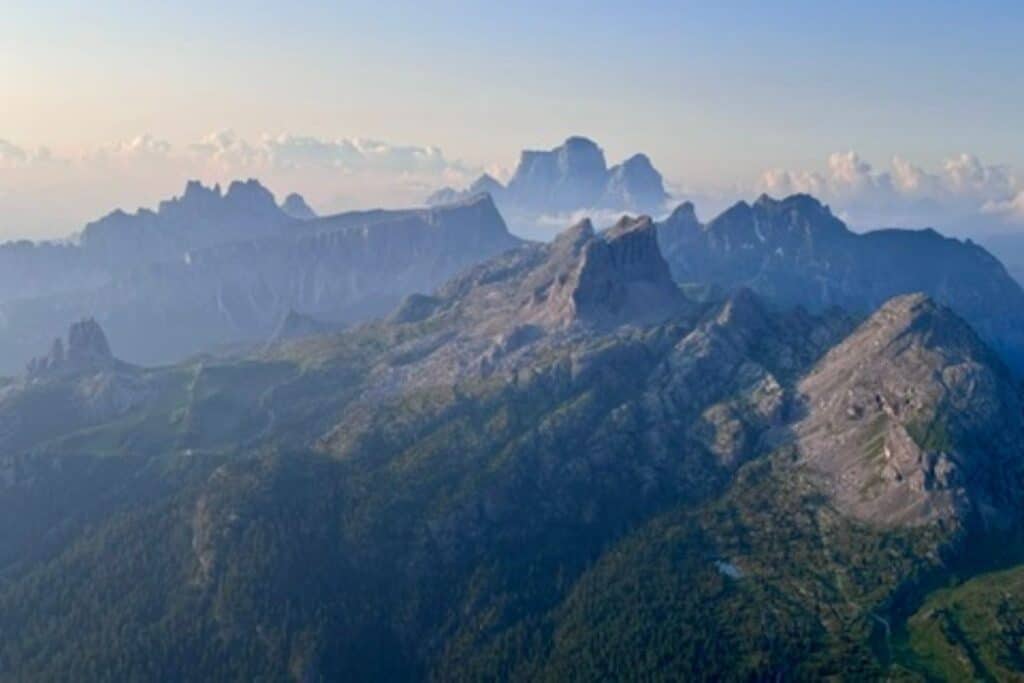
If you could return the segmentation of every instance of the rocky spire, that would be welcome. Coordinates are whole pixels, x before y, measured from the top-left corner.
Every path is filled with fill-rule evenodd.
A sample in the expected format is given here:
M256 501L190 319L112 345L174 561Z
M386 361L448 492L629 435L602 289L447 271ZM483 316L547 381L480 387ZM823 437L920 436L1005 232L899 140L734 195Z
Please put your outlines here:
M309 220L317 217L317 215L301 195L294 193L290 193L285 199L281 206L282 211L292 218L303 220Z
M55 339L48 354L32 359L27 366L28 377L36 377L47 374L101 369L111 366L116 363L109 346L106 336L101 327L92 317L72 324L69 329L66 346L61 338Z
M71 324L68 335L67 361L76 364L90 364L98 362L110 362L113 358L105 333L93 317Z
M273 194L256 179L250 179L246 181L236 181L232 182L224 196L225 204L241 211L267 215L273 215L278 209Z
M648 216L637 218L626 217L602 234L594 235L589 221L581 222L558 237L553 245L553 255L572 250L580 254L570 272L558 278L559 284L547 302L548 317L565 322L576 320L591 324L613 325L631 322L652 322L666 318L679 311L685 300L672 278L658 246L656 228Z

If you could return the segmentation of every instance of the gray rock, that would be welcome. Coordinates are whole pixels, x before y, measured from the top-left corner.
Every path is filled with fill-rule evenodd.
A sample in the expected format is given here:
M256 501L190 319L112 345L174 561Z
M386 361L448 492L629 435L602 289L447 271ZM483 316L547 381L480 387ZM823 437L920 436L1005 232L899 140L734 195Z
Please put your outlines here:
M977 245L944 237L932 230L879 230L861 234L853 233L826 207L808 195L795 195L778 201L764 195L752 204L740 202L703 226L696 218L691 204L683 204L659 225L659 239L676 281L731 290L746 286L775 304L787 307L801 305L815 312L835 305L859 314L868 314L894 296L922 291L961 315L990 343L1017 372L1024 371L1024 291L993 256Z
M293 218L304 221L317 218L317 214L313 210L306 202L302 196L296 193L291 193L285 199L280 208L284 213Z
M918 525L940 520L963 524L974 515L996 524L1007 519L1020 496L1015 483L1024 452L1021 400L1007 369L963 320L922 294L897 297L882 307L842 343L830 351L798 386L805 415L793 425L802 461L822 476L838 507L849 514L880 525Z
M523 150L513 175L506 186L485 173L464 191L446 188L433 193L427 200L428 204L437 205L460 201L479 193L489 193L505 213L516 217L561 214L598 208L645 213L659 213L668 199L662 177L646 155L638 154L613 167L608 167L602 150L596 143L584 137L572 136L561 145L550 150Z

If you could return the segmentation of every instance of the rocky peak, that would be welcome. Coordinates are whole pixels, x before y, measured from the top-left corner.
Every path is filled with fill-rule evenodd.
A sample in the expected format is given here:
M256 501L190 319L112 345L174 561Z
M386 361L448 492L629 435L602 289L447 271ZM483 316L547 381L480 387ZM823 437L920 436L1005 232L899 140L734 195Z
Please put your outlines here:
M676 207L665 221L665 224L692 225L701 226L696 214L695 205L690 201L685 201Z
M607 167L603 152L593 141L582 137L571 137L560 146L548 151L522 151L519 163L507 189L513 202L523 207L557 211L596 206L603 192L607 177Z
M233 181L224 196L225 204L245 212L275 214L278 208L272 193L256 179L249 179L245 181Z
M659 244L663 254L670 263L676 260L682 260L686 258L686 251L687 245L701 239L703 227L696 215L695 208L692 202L687 201L676 207L668 217L658 227L658 234Z
M518 244L518 240L512 236L491 195L486 193L472 196L448 205L428 210L425 214L425 219L432 225L446 224L446 232L446 239L451 239L453 248L460 250L466 250L485 245L510 247Z
M751 208L754 220L761 224L767 224L777 237L783 238L793 233L816 238L838 235L844 235L849 232L845 224L834 216L829 208L810 195L804 194L795 194L780 200L776 200L766 195L761 195ZM773 237L767 233L766 238Z
M664 263L657 245L656 228L651 218L647 216L633 217L623 216L617 223L605 231L604 237L614 253L621 257L624 265L631 265L637 263L647 266L659 265Z
M576 318L599 323L646 322L663 319L679 309L684 300L672 278L658 246L656 229L650 218L645 216L636 219L625 217L612 228L586 242L581 255L577 271L569 282L569 296L573 313Z
M281 210L290 217L301 220L309 220L317 217L317 215L307 203L303 197L297 193L290 193L281 205Z
M88 318L71 325L68 335L67 359L72 362L110 361L113 357L106 336L100 325L92 318Z
M933 231L890 229L855 234L818 199L801 193L777 200L763 194L751 205L739 202L699 230L674 214L660 226L663 251L679 283L698 283L727 290L745 285L778 305L800 305L814 312L834 305L858 313L871 312L896 295L923 291L965 318L1017 373L1024 374L1024 291L995 258L978 246L946 238Z
M746 202L741 200L732 205L712 220L708 227L717 229L721 226L729 226L747 223L751 220L753 213L751 205Z
M181 200L187 202L199 202L208 199L220 199L222 195L221 189L219 183L213 186L208 188L199 180L192 179L187 181L184 192L181 196Z
M1022 453L1021 399L1008 371L967 324L948 309L919 293L894 297L824 357L799 387L807 413L794 428L799 452L807 465L822 475L838 506L855 516L877 524L923 524L941 520L964 523L972 519L999 520L1020 495L1015 486Z
M755 330L760 328L764 321L766 315L762 302L750 289L744 287L733 293L722 305L715 319L716 324L723 327L735 327L743 329Z
M58 372L73 372L100 369L113 365L115 361L105 334L100 325L92 317L72 324L69 329L66 346L61 338L55 339L48 354L33 359L28 365L27 374L31 377Z
M636 154L617 166L612 167L609 171L602 204L614 207L626 207L653 212L661 210L668 197L665 191L662 176L654 167L649 158L643 154Z
M469 188L469 192L473 194L478 194L487 193L493 196L499 193L505 189L501 182L490 175L485 173L472 183Z
M584 218L557 235L553 243L554 249L559 250L570 249L574 252L578 252L581 247L595 237L596 233L590 218Z
M830 209L810 194L800 193L787 196L782 199L776 199L763 192L755 201L753 206L758 209L771 210L792 210L808 214L816 214L831 215Z
M711 221L706 228L708 246L717 251L735 254L735 258L747 260L760 255L777 255L780 248L784 254L812 252L822 243L845 237L851 234L844 224L834 216L828 208L809 195L794 195L781 200L762 195L752 204L740 201Z
M648 156L642 153L636 153L614 168L620 168L628 172L633 173L656 174L658 178L661 178L661 174L657 172Z
M478 192L487 192L493 196L504 211L509 212L517 222L531 221L542 215L606 208L643 213L661 213L668 198L662 177L645 154L636 154L609 169L602 149L593 140L580 136L573 136L551 150L523 150L514 173L506 186L489 175L483 175L465 190L441 189L429 196L426 203L435 205L451 203Z
M503 199L507 188L499 181L492 176L485 173L480 176L467 188L463 190L457 190L450 187L446 187L432 193L426 200L427 206L438 206L460 202L477 195L488 194L495 200L499 201Z
M220 207L223 201L223 197L220 184L208 187L198 180L189 180L186 184L184 191L180 196L159 203L156 215L161 217L176 216L180 214L199 215L215 211Z
M603 152L599 146L590 139L580 136L574 136L569 138L558 148L554 150L560 170L565 174L596 175L605 173L607 166Z
M81 245L118 263L128 257L152 257L157 260L178 259L184 248L205 246L261 233L268 234L275 232L287 220L287 216L275 202L272 194L256 180L234 181L225 194L219 185L208 187L197 180L188 181L181 195L159 203L156 212L142 209L131 215L119 210L85 226L80 238Z

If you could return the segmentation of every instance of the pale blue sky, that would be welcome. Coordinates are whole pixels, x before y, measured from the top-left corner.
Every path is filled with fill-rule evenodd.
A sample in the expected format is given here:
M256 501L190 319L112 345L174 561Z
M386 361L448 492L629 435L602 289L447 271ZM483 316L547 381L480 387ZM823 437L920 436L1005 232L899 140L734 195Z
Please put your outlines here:
M1024 33L1024 2L661 2L393 2L237 2L48 1L44 3L9 0L0 21L0 138L27 148L42 145L58 150L91 148L148 133L177 145L189 145L212 131L230 129L248 140L282 133L328 138L368 137L398 144L439 146L447 159L478 167L512 164L522 147L550 147L574 132L598 139L612 162L637 150L647 151L671 181L681 186L748 184L766 167L820 168L831 152L853 150L881 167L895 154L930 169L962 151L991 163L1024 168L1021 37Z
M449 155L477 162L507 158L523 146L553 143L577 131L600 139L612 156L648 148L674 176L709 174L724 179L771 165L806 165L838 149L852 148L869 157L887 158L896 153L927 163L966 149L994 161L1019 164L1022 158L1024 4L1017 2L706 2L340 2L14 2L0 24L0 86L8 102L0 116L0 137L28 144L67 145L104 143L145 132L173 140L192 140L214 129L231 128L245 135L284 131L327 136L369 136L399 142L440 145Z

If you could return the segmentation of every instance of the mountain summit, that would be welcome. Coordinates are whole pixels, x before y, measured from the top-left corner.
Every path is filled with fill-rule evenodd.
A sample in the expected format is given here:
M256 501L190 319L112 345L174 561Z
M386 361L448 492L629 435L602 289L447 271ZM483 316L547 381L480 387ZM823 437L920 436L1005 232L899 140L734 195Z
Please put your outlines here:
M28 363L27 372L29 378L47 374L100 369L113 366L116 362L110 348L104 331L94 319L88 318L72 324L68 332L66 346L60 337L55 339L48 354L33 359Z
M941 520L964 524L973 516L1007 524L1020 502L1020 485L1016 483L1024 458L1021 398L1008 371L961 318L922 294L910 294L891 299L842 343L830 351L798 386L808 413L794 427L804 462L824 476L838 504L851 515L882 525L921 525Z
M285 199L280 208L284 213L293 218L301 220L309 220L317 217L317 215L301 195L294 193L290 193Z
M631 320L636 321L655 321L668 317L679 309L685 300L671 277L668 266L662 256L658 246L655 226L649 217L634 219L626 217L599 237L586 242L578 269L566 283L575 315L584 319L607 321Z
M447 187L431 195L427 201L434 205L453 202L477 192L486 192L492 195L501 209L514 223L527 224L543 216L566 214L581 210L603 209L656 215L661 213L668 198L662 177L645 154L636 154L620 164L609 168L602 149L591 139L574 135L552 150L523 150L513 175L506 186L486 174L462 192Z

